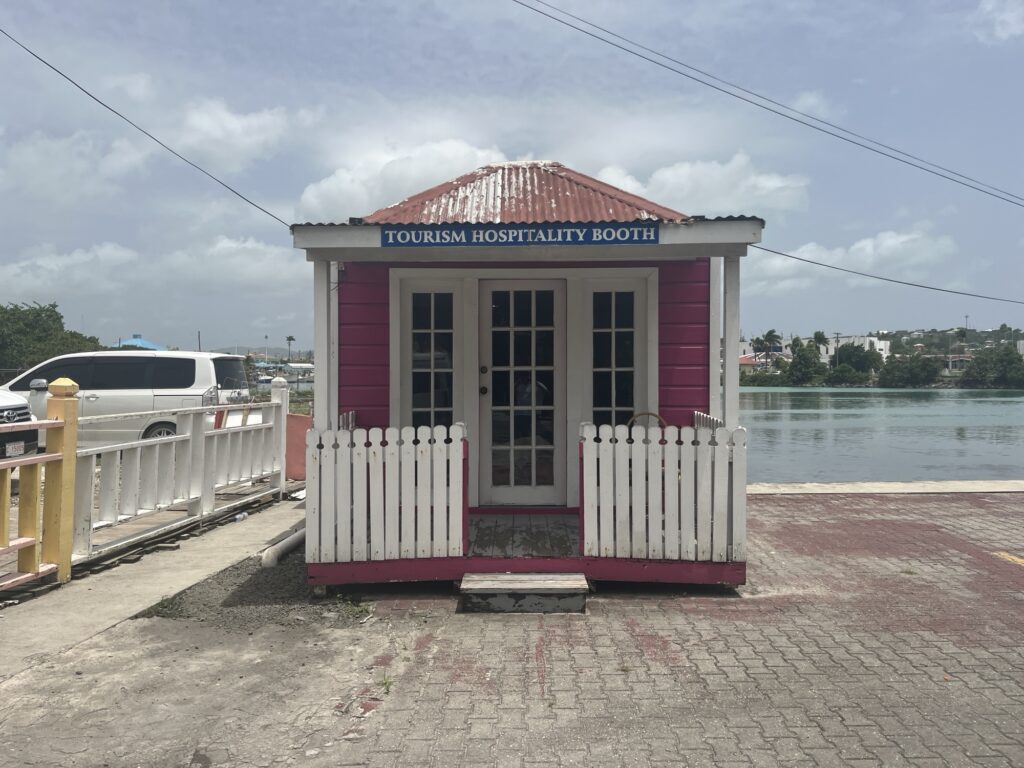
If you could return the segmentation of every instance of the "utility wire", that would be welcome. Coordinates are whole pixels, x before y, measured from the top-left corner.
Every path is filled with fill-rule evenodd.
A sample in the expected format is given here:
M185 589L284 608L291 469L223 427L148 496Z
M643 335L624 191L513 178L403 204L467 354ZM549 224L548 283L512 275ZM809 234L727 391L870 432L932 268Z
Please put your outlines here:
M285 221L241 193L200 166L182 155L120 112L103 101L55 66L44 59L12 36L1 27L0 33L41 63L53 71L97 103L124 121L188 165L197 170L245 202L287 227L289 226ZM668 66L664 64L550 15L519 0L512 0L516 3L581 32L671 71L689 78L722 92L790 119L867 149L892 158L947 179L964 185L1019 206L1023 205L975 186L944 175L865 145L762 105ZM913 287L981 299L1009 303L1024 305L1024 301L983 295L932 286L875 275L819 262L762 246L750 244L753 248L810 264L867 278ZM663 55L662 57L750 94L814 120L818 119L746 90ZM622 37L570 14L565 15L574 18L660 56L657 52L634 43ZM975 180L939 166L934 166L943 170L971 181ZM561 12L566 13L542 0L534 0ZM887 146L847 131L846 132L882 146ZM820 121L842 131L846 130L825 121ZM1016 198L1012 193L1002 193ZM999 192L998 188L990 187ZM902 151L893 149L896 153ZM908 157L915 157L906 153Z
M971 189L1020 208L1024 208L1024 197L992 190L998 188L963 180L969 177L956 178L961 174L954 175L932 168L923 163L880 148L801 118L738 93L660 61L652 57L581 27L521 0L511 0L516 4L590 37L657 66L739 100L871 152ZM659 53L660 57L671 60Z
M535 3L542 5L642 50L672 62L688 70L692 71L761 100L857 138L992 190L1024 202L1024 197L986 183L980 180L856 132L837 124L795 108L706 71L660 52L579 16L575 15L544 0L531 0Z
M816 261L751 243L749 247L805 263L863 277L906 286L985 300L1024 305L1024 300L997 297L943 288L871 274Z
M197 170L245 202L287 227L289 226L285 221L258 204L225 182L215 176L194 162L185 157L120 112L103 101L58 68L44 59L12 36L4 29L0 27L0 33L10 40L44 65L66 80L90 98L146 136L160 146L193 168Z

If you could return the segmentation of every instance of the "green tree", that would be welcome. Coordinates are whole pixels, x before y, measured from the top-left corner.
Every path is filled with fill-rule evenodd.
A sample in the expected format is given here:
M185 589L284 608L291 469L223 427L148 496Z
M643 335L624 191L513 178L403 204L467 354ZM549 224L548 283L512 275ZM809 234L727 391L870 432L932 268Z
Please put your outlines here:
M764 333L763 341L770 361L772 359L774 351L776 347L781 347L782 338L780 334L779 335L773 327Z
M103 348L97 338L66 329L63 317L55 303L46 305L35 304L0 304L0 369L26 369L57 355L97 350Z
M827 349L829 344L828 336L824 332L819 330L814 332L812 342L816 350L820 352L821 348L823 347Z
M851 385L866 384L870 378L869 374L857 371L848 364L844 363L828 371L825 378L824 383L830 386L846 386Z
M296 340L294 336L289 335L285 337L288 349L288 361L291 362L291 347L292 343Z
M763 337L756 337L751 340L751 345L755 355L755 361L760 366L758 359L758 355L764 355L766 348Z
M863 373L880 370L884 364L881 354L875 349L866 349L860 345L852 343L840 345L832 357L833 367L838 367L844 364L848 365L856 371Z
M879 374L878 385L885 388L903 388L924 387L932 384L937 380L941 365L933 359L916 355L903 357L890 357L883 366Z
M1024 358L1009 345L999 345L1001 346L978 350L965 369L960 379L961 386L988 388L1024 388Z
M820 382L825 375L828 368L820 361L820 356L816 348L812 345L803 345L799 338L794 338L790 345L793 352L793 358L785 372L789 383L796 386L802 386Z

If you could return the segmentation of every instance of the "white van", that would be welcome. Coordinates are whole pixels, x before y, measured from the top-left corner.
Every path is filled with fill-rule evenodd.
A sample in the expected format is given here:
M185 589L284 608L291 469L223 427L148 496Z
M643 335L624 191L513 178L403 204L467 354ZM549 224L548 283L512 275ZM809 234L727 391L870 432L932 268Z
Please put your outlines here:
M40 378L50 382L66 376L80 386L80 417L137 413L243 402L250 399L243 358L235 355L196 352L112 351L64 355L48 360L0 387L27 396L30 382ZM174 416L142 416L124 420L106 422L79 428L79 447L93 447L175 434L177 426ZM45 413L35 413L36 418L45 418Z

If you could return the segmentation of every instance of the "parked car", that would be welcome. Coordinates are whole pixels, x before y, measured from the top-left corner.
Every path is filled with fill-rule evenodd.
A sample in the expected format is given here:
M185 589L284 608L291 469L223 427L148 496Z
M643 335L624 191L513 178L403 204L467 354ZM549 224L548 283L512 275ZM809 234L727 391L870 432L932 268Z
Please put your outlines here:
M244 402L251 399L242 356L195 352L116 351L74 354L57 357L40 364L4 385L0 389L18 393L28 391L31 380L42 379L51 382L60 377L68 377L80 386L80 417L132 414L132 417L79 427L78 447L93 447L177 434L177 422L175 416L152 416L147 412ZM35 413L40 419L46 414Z
M38 447L38 431L33 429L27 429L14 432L0 432L0 459L15 458L23 455L35 453ZM26 398L12 392L0 391L0 425L23 423L29 424L35 420L30 410L29 403Z

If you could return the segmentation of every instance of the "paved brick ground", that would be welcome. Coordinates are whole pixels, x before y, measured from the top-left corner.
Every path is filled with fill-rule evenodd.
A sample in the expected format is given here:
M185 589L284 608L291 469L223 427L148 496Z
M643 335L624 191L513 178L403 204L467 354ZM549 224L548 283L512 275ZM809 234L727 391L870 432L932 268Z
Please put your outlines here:
M442 590L377 594L374 621L352 631L269 629L242 640L166 619L130 622L0 685L0 764L196 766L293 764L315 766L773 766L1024 766L1024 567L993 552L1024 556L1024 494L752 497L750 585L736 592L635 588L604 589L591 599L588 615L455 615L453 597Z
M419 636L415 660L395 681L393 690L345 759L365 765L638 766L701 765L1024 766L1024 567L993 555L999 550L1024 555L1024 496L996 495L753 497L751 504L751 584L736 597L724 593L634 589L598 593L587 616L453 616L436 631Z

